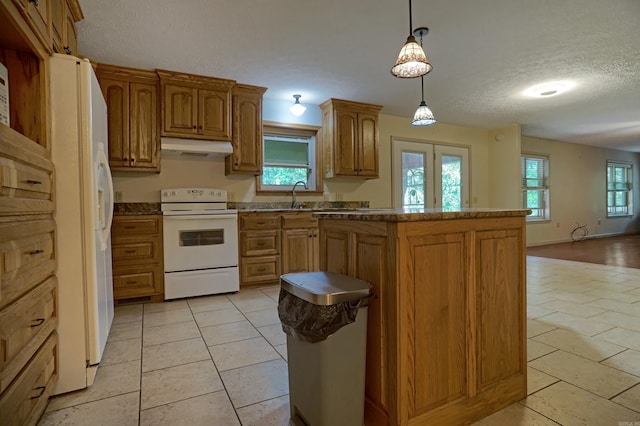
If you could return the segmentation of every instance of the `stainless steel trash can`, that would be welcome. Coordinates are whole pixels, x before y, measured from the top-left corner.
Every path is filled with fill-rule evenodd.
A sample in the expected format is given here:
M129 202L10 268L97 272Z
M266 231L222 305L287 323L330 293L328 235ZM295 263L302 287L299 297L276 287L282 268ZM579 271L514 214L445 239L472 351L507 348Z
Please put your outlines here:
M364 422L364 397L367 323L367 303L371 285L364 281L336 273L322 272L307 272L282 275L280 297L278 309L283 328L287 336L287 342L291 425L332 426L362 426Z

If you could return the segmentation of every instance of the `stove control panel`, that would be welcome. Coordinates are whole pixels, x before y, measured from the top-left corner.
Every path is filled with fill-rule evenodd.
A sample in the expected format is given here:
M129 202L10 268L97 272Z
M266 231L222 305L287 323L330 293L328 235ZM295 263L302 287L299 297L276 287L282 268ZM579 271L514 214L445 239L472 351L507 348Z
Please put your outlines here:
M210 188L177 188L175 189L165 189L161 190L161 203L191 202L189 203L197 202L226 202L227 198L227 190Z

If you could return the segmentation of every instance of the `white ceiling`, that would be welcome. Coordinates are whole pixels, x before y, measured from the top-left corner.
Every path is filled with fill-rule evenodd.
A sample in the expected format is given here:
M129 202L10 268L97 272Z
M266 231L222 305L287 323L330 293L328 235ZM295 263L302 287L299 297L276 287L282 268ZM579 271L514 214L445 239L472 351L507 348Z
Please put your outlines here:
M435 69L424 78L426 100L439 122L491 129L520 122L524 135L640 152L640 0L414 0L413 5L413 27L428 26L431 32L424 39L425 52ZM407 126L420 101L420 79L397 79L389 71L409 32L409 3L402 0L80 0L85 17L79 24L79 52L95 61L148 69L160 68L230 79L243 83L268 87L265 98L293 100L293 93L302 93L301 103L318 104L331 97L384 105L383 114L407 117ZM577 85L568 93L548 98L528 98L521 94L527 87L552 80L572 80Z

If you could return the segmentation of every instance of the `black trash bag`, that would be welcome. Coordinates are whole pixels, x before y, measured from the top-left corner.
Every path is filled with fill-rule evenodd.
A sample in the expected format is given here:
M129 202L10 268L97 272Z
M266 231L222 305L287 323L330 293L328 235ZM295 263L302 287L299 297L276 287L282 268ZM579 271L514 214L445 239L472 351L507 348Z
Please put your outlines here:
M324 340L329 336L344 326L354 322L362 299L331 305L314 305L286 291L281 288L279 296L278 312L283 331L289 336L313 343Z

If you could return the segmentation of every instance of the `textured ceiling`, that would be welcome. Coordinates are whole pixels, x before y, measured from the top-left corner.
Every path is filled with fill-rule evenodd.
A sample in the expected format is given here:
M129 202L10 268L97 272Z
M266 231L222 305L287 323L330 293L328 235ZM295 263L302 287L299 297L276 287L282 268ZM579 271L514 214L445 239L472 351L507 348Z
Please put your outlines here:
M426 100L439 122L490 129L520 122L524 135L640 152L640 0L414 0L413 5L413 25L430 27L423 44L434 70L424 78ZM148 69L160 68L237 80L243 83L268 87L265 98L292 100L293 93L302 93L302 103L318 104L331 97L384 105L383 114L407 117L408 123L420 101L420 79L397 79L388 72L409 32L408 1L400 0L109 0L79 0L86 18L79 23L79 52L95 61ZM577 85L566 94L544 98L531 98L521 95L527 87L552 80L571 80Z

